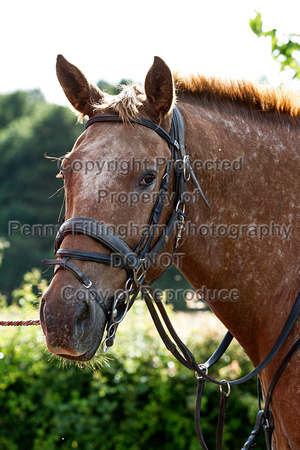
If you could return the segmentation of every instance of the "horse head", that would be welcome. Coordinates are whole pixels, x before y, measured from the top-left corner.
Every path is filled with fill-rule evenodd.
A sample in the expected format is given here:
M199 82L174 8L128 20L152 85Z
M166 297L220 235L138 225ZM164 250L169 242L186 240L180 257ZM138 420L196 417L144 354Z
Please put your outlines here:
M85 130L77 140L71 152L62 159L60 175L64 180L66 209L65 222L56 240L56 271L51 283L41 302L40 317L48 349L53 353L66 358L84 361L92 358L100 345L104 332L106 323L111 321L112 314L124 314L124 304L127 311L129 301L121 297L137 286L131 272L140 277L144 274L140 260L129 263L130 253L145 245L146 239L141 246L141 238L149 229L154 206L161 191L164 177L168 183L168 190L173 184L173 172L165 173L171 154L165 136L153 131L170 129L175 99L174 83L170 68L157 56L145 79L144 89L135 85L128 85L116 96L110 96L88 81L80 70L60 55L57 60L57 76L66 96L81 118L89 117ZM163 272L163 268L156 265L148 269L145 283L149 283ZM167 223L172 211L169 201L159 213L161 223ZM174 235L165 242L165 251L172 253L174 245ZM158 232L151 238L151 249L162 233ZM121 313L114 302L116 297L123 307ZM144 120L144 126L140 126L139 120Z

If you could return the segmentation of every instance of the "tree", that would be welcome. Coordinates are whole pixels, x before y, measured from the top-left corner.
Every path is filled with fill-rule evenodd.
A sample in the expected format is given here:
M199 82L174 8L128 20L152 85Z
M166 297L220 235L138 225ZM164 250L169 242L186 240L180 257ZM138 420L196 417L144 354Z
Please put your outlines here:
M258 37L271 37L271 49L272 55L274 59L280 62L281 70L282 71L287 69L291 70L293 79L300 79L300 62L295 55L295 52L300 52L300 42L299 44L300 35L294 33L286 36L280 37L277 29L273 29L268 31L263 31L263 23L262 19L261 14L256 12L256 16L254 19L250 19L249 23L252 30Z
M0 171L0 255L4 256L0 274L0 286L2 293L9 296L10 292L20 283L24 272L40 266L40 260L53 254L53 246L56 230L54 226L57 222L63 201L63 192L55 194L62 185L60 181L55 179L58 169L57 163L45 158L45 154L51 157L59 157L70 151L75 141L82 129L82 125L76 126L76 117L66 108L47 104L38 90L27 92L17 92L0 96L0 156L1 160ZM42 225L48 224L54 227L46 229L40 235L37 228L32 227L37 224ZM10 226L13 220L16 225L14 231ZM21 228L16 229L18 222Z

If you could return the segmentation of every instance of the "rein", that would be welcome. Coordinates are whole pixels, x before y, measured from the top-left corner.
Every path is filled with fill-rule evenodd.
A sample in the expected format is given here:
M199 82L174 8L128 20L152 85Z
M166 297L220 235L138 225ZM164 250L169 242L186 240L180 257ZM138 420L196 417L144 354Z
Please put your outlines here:
M144 118L129 121L155 131L169 145L170 155L160 186L159 192L144 234L134 251L128 247L125 241L105 226L94 220L78 217L68 219L63 223L56 236L55 245L56 260L43 260L42 264L58 266L54 273L62 269L67 269L76 277L89 292L91 297L98 302L104 313L107 321L106 335L101 350L105 352L113 345L119 323L123 320L140 291L157 329L165 345L181 364L195 372L198 383L195 420L198 439L203 449L207 450L200 428L200 407L205 380L209 381L220 386L221 398L217 431L217 450L222 449L222 435L226 402L231 386L244 383L264 369L277 353L285 341L298 317L300 309L300 293L298 296L291 313L280 335L266 358L250 373L234 381L216 380L208 376L208 369L214 365L224 353L233 339L233 335L228 332L214 354L203 364L198 365L192 353L179 338L168 317L160 297L153 287L144 284L147 270L160 254L174 233L173 259L178 247L184 227L185 213L185 198L187 181L191 178L206 205L210 207L193 172L188 155L186 155L184 144L184 123L177 107L173 112L170 134L156 124ZM125 269L127 273L127 280L124 289L116 293L113 300L108 306L99 295L93 283L71 260L88 261ZM264 410L259 411L255 427L243 449L250 449L255 444L257 436L261 427L265 428L267 448L271 448L271 437L273 429L272 416L269 406L272 393L277 382L288 363L300 346L300 338L293 346L276 371L267 394ZM61 248L64 238L69 234L74 235L79 234L87 236L109 249L111 255L76 250L72 251ZM155 234L162 212L172 169L174 173L174 204L171 216L157 242L152 245ZM99 115L88 120L85 125L85 130L95 123L106 122L115 122L122 123L122 119L116 115ZM222 390L227 386L227 392Z
M220 386L221 399L217 432L217 450L222 450L222 435L225 413L226 399L229 395L231 386L238 385L246 382L261 372L270 362L275 356L284 343L295 323L299 315L300 309L300 292L284 327L274 345L268 354L260 364L248 374L238 379L229 382L224 379L220 381L208 376L208 369L212 367L224 354L233 339L233 335L228 331L222 341L212 356L203 364L197 365L194 356L181 340L174 329L166 312L161 299L153 287L144 286L141 290L142 294L154 323L166 347L180 363L189 369L194 371L198 382L195 418L195 423L198 439L201 445L204 450L208 449L203 438L200 427L200 413L201 403L205 381L211 382ZM247 450L253 447L255 444L261 428L264 428L267 448L271 450L271 438L274 427L273 417L269 405L273 391L282 373L293 356L300 347L300 337L293 345L281 363L274 375L268 390L266 397L264 410L261 408L259 396L259 409L254 430L241 450ZM223 391L222 386L227 386L227 393ZM166 327L172 339L171 340L165 329ZM161 320L157 311L158 310L162 319Z

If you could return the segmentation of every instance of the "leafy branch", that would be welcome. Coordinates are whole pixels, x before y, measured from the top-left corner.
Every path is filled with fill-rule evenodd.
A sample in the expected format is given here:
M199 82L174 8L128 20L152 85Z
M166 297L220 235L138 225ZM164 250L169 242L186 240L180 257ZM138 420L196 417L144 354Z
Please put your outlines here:
M297 78L300 79L300 63L297 59L293 53L296 52L300 52L300 44L297 40L297 38L299 42L300 35L295 33L287 35L287 42L282 41L278 36L277 29L273 29L268 31L263 31L263 23L262 19L261 14L256 12L256 17L249 20L249 24L253 32L259 37L271 37L271 49L272 55L275 60L279 61L281 66L280 71L284 71L286 68L293 70L293 79Z

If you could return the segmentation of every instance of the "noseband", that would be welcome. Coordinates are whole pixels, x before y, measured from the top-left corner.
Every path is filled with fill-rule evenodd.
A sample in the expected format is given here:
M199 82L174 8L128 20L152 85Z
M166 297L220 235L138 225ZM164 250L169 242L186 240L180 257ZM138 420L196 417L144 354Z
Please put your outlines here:
M191 177L200 195L208 207L210 207L193 172L188 156L185 152L184 141L184 127L183 120L178 108L174 108L172 117L170 134L156 124L143 118L129 120L130 122L144 126L156 132L168 145L170 152L170 158L166 165L165 171L160 184L159 192L144 233L140 241L134 251L128 247L124 240L114 233L107 227L92 219L77 217L66 220L59 229L55 242L55 253L57 260L43 260L42 263L46 265L57 265L58 269L67 269L75 276L90 293L91 297L98 302L104 313L107 321L107 336L102 346L103 351L107 351L108 347L113 346L117 326L125 316L144 283L147 270L156 261L171 237L175 233L175 242L173 250L173 258L178 248L184 226L185 213L185 198L187 181ZM127 270L127 279L124 290L116 293L112 305L107 306L106 302L101 298L91 280L70 260L76 260L100 263ZM87 236L109 249L111 253L110 255L93 252L81 251L77 250L73 251L61 248L62 240L69 234L74 235L79 234ZM174 173L174 206L172 214L161 235L152 247L152 244L162 212L172 169ZM88 120L85 125L85 130L93 124L101 122L123 122L118 115L99 115Z

